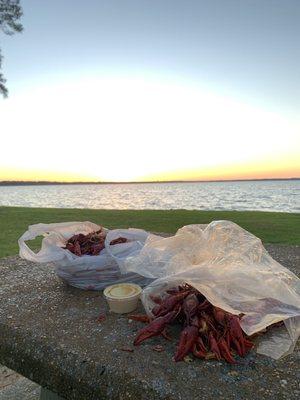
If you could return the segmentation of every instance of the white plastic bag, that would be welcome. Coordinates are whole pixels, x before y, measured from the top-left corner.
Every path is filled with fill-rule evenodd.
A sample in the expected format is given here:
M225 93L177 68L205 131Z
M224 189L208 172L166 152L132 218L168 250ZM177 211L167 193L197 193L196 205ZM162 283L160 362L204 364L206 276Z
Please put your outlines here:
M30 225L28 229L19 239L20 256L27 260L40 263L53 262L56 267L56 271L59 277L71 285L82 289L97 290L101 290L111 284L125 282L133 282L143 286L151 281L137 273L129 272L122 275L119 267L129 255L137 255L140 250L143 246L149 234L145 230L136 229L108 230L103 228L107 235L105 243L106 248L101 251L97 256L84 255L80 257L63 248L70 237L80 233L87 234L94 231L98 231L101 227L91 222L68 222L64 223L40 224ZM43 234L42 246L40 250L37 254L27 246L26 241L34 239ZM110 241L121 236L129 240L129 242L109 246Z
M196 288L214 305L234 314L244 314L241 320L242 329L249 335L259 331L276 322L284 320L286 328L283 333L274 329L273 337L264 339L258 347L258 352L272 357L276 359L292 352L300 333L300 280L290 271L274 260L267 252L258 238L230 221L215 221L207 226L199 225L190 225L179 229L175 236L167 238L159 238L150 234L144 246L138 254L128 258L122 266L124 272L138 272L149 278L158 278L145 288L142 295L142 301L149 316L154 305L149 295L161 293L170 287L186 282Z
M123 265L128 256L133 256L138 254L144 245L149 233L140 229L128 228L130 229L117 229L109 231L106 236L105 243L105 248L108 254L116 261L121 269ZM111 241L116 239L120 237L123 237L129 240L127 241L129 242L120 244L110 245Z

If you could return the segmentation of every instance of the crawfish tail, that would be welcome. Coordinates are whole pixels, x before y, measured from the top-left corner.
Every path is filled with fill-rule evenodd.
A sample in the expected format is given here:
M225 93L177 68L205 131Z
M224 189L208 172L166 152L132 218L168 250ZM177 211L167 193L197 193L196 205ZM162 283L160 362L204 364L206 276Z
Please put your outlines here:
M254 343L249 340L245 338L244 339L244 343L247 350L249 350L253 348L254 347Z
M202 339L200 336L198 336L194 345L193 350L193 354L195 357L205 359L207 354L207 351Z
M228 325L230 335L231 339L236 339L239 343L240 347L240 351L243 357L244 355L245 357L246 351L244 340L244 335L242 330L240 324L238 316L230 314L227 314L227 317L226 317Z
M231 338L231 341L238 354L240 357L244 357L245 354L243 352L241 346L239 342L236 338L232 337L234 338Z
M210 349L215 356L216 356L217 360L219 360L220 361L222 357L220 351L218 344L214 336L212 331L210 331L209 336L208 338L209 342Z
M235 364L236 362L232 356L226 342L224 338L220 338L218 342L218 346L221 354L224 360L225 359L228 363L232 364Z
M172 311L165 315L166 316L159 317L150 322L148 325L140 330L134 341L134 345L138 345L140 344L147 339L156 336L160 335L163 331L168 323L170 323L176 315L176 311Z

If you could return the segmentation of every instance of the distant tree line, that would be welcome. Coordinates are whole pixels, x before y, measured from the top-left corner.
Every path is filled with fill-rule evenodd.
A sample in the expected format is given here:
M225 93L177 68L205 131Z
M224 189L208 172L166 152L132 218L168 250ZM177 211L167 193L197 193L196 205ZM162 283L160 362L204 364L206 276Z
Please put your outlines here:
M22 32L23 28L22 24L19 21L23 14L22 9L20 4L20 0L0 0L0 31L8 35L12 35L17 32ZM1 53L1 47L0 49L0 94L4 97L8 97L8 90L6 86L6 80L1 72L2 64L3 57Z

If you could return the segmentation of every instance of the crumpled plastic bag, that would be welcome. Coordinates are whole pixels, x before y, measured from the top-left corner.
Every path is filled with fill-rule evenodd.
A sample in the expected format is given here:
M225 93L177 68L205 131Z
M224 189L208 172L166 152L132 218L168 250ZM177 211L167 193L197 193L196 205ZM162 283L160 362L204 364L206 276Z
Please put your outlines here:
M292 352L300 333L300 280L290 271L274 260L265 249L259 239L233 222L227 221L215 221L207 225L188 225L178 230L175 236L164 238L149 235L144 246L138 254L128 257L121 267L123 273L136 272L152 279L156 279L145 288L142 294L142 299L146 312L150 315L154 305L149 294L160 294L170 287L186 282L196 288L214 305L234 314L244 314L241 320L241 326L247 335L251 335L264 329L268 326L279 321L284 321L285 327L283 331L277 328L273 330L272 334L261 339L257 352L277 359Z
M108 230L103 228L106 233L105 248L96 256L84 255L79 257L68 250L62 248L70 237L80 233L87 234L94 231L98 231L101 227L96 224L88 222L72 222L31 225L25 233L19 238L19 253L20 257L30 261L42 263L53 262L56 267L57 275L66 282L71 285L82 289L95 290L101 290L110 285L123 282L133 282L143 286L152 281L137 273L129 272L122 275L119 265L122 265L125 259L129 256L137 255L142 248L149 234L148 232L140 229L124 229ZM42 243L41 249L36 253L27 246L26 241L34 239L40 235L44 236ZM109 244L112 240L121 236L127 238L130 242L118 244L111 246Z

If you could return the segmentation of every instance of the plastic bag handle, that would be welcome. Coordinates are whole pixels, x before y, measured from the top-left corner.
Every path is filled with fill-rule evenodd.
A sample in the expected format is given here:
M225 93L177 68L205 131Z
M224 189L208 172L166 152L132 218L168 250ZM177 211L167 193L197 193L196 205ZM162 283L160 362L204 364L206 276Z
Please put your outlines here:
M59 261L66 257L71 258L78 257L63 249L66 242L72 235L80 233L86 234L101 229L107 231L106 229L98 225L88 221L80 222L71 222L53 223L47 224L41 223L29 226L28 230L19 238L18 242L20 250L19 253L20 257L30 261L43 263L46 262ZM25 241L34 239L40 235L45 236L42 242L41 250L36 253L29 248L25 242Z
M19 247L19 255L20 257L29 261L42 263L60 260L64 257L63 251L55 254L51 251L43 249L43 247L36 253L31 249L30 249L26 243L26 241L34 239L39 236L45 236L49 231L49 224L44 224L40 223L42 224L31 225L27 231L20 237L18 241Z

